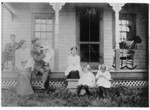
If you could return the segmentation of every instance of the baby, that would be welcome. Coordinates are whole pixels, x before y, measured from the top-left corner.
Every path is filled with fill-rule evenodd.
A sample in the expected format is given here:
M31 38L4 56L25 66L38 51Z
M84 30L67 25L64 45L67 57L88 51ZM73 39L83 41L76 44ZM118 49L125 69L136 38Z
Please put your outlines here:
M100 97L104 97L103 94L103 90L107 89L105 88L110 88L111 86L111 81L110 83L111 77L109 70L108 72L108 67L106 65L102 64L103 65L99 65L99 69L96 75L96 81L97 79L96 83L99 88L99 95Z
M90 71L90 66L88 65L84 65L83 67L83 71L80 75L80 79L78 81L77 95L79 96L81 89L84 88L87 94L90 96L91 94L89 90L89 87L94 87L95 85L95 78L94 74Z
M42 42L42 46L41 44L42 48L43 52L44 51L46 56L45 57L44 59L43 57L43 61L49 64L51 59L54 57L54 51L51 46L48 42L49 41L46 41Z

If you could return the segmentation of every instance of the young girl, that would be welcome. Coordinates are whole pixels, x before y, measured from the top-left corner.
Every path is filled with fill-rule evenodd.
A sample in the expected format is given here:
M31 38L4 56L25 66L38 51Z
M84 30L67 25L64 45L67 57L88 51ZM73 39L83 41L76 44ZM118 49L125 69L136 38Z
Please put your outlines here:
M95 85L95 78L94 74L90 71L90 66L88 65L84 65L83 67L83 71L80 76L80 79L78 80L77 95L79 96L81 90L83 87L89 96L91 95L91 94L89 90L89 87L94 87Z
M108 70L108 67L107 66L103 64L104 65L99 65L99 70L96 75L96 81L97 79L96 84L98 85L99 89L99 95L100 97L104 97L103 95L103 91L104 92L106 88L110 88L111 86L111 81L110 83L111 77L111 76Z
M71 54L69 55L67 59L68 63L68 66L65 72L65 76L68 78L73 79L79 79L80 75L79 75L81 71L80 61L80 57L81 56L77 55L77 47L73 47L69 50L71 50Z

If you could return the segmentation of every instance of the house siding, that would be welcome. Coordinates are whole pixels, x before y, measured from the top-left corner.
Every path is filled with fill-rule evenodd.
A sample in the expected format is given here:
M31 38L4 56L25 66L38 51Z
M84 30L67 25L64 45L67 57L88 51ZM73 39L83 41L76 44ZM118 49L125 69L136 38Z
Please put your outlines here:
M20 10L22 11L17 10L14 17L12 19L12 17L9 11L4 7L3 10L3 16L2 20L3 24L2 27L3 25L2 30L3 30L2 35L3 39L2 37L2 45L3 49L4 49L6 42L7 44L10 40L10 36L11 34L15 34L16 36L16 42L18 42L22 39L26 40L27 42L27 44L30 48L31 36L31 14L27 11Z
M54 11L50 5L48 4L25 4L21 6L18 4L17 8L14 8L16 13L14 14L16 14L13 19L9 11L5 8L3 8L3 12L2 21L3 22L2 29L2 47L4 48L5 44L10 41L9 40L11 34L15 34L16 35L16 39L17 43L20 39L24 39L27 41L29 48L31 45L31 39L33 36L32 24L33 26L32 19L32 14L35 13L54 13ZM76 45L77 43L77 37L76 24L77 26L76 17L76 12L74 8L69 7L69 9L63 7L61 11L60 10L59 21L59 36L58 40L59 54L59 70L60 72L64 72L67 66L67 57L70 53L70 49L71 47ZM113 49L113 39L114 31L112 22L113 14L112 16L113 10L110 8L104 8L103 13L103 33L103 53L103 59L105 64L107 64L111 69L112 67L114 54ZM138 45L135 55L135 61L134 61L137 66L138 69L143 69L147 68L147 50L147 45L148 36L146 27L147 23L142 20L143 16L142 14L137 12L136 21L136 30L137 28L136 34L140 36L142 40L142 43Z
M104 49L103 47L104 51L104 64L108 65L111 69L113 67L111 66L113 63L113 58L114 54L112 46L112 39L113 35L112 30L112 10L110 9L104 9L103 16L103 27L104 25L103 30L104 30L103 35L104 39L103 37L104 41L103 40L104 44Z
M143 14L142 12L133 11L131 12L136 14L136 35L140 36L141 40L142 38L142 43L138 44L137 45L137 49L135 51L134 61L134 65L137 65L137 68L135 69L147 69L148 67L148 62L147 64L148 57L147 53L148 49L147 43L148 37L148 33L147 24L146 20L142 20L144 19L143 18L145 19L145 16L146 13ZM113 13L111 9L105 9L104 11L103 18L103 22L104 20L103 24L104 28L103 26L104 33L103 31L104 35L104 63L108 65L109 67L113 67L111 66L113 63L113 58L114 54L113 50L112 46L113 48L113 41L115 41L111 38L113 38L114 31L113 33L112 22L112 17L113 17L112 15ZM125 12L128 13L128 11ZM115 22L114 20L113 22Z
M145 16L141 14L143 13L137 13L136 16L136 25L137 23L136 28L137 32L136 30L136 35L139 35L142 40L142 43L138 44L137 45L137 49L135 55L135 64L139 66L136 67L140 69L144 69L148 68L148 67L147 63L146 63L148 59L146 51L148 51L147 46L148 45L147 42L148 38L147 34L148 36L147 32L148 33L146 28L146 25L149 25L147 24L146 23L143 19L144 17Z
M72 46L76 46L76 12L74 11L65 11L60 13L60 18L59 33L59 71L65 71L65 70L67 67L67 57L70 53L70 49Z

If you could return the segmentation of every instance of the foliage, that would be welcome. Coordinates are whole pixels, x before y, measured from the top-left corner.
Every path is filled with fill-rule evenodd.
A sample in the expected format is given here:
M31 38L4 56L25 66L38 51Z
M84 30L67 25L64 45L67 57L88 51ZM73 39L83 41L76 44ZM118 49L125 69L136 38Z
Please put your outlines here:
M90 97L86 95L86 94L80 97L77 96L75 90L74 92L69 89L61 87L62 88L57 88L51 87L51 88L48 94L45 93L41 91L42 92L36 92L35 94L27 96L23 96L17 95L14 88L13 88L6 90L2 90L2 106L53 106L57 107L59 106L78 107L76 106L83 107L148 107L148 88L134 88L124 87L120 86L120 87L111 88L108 90L104 91L104 98L99 97L98 93L98 89L95 89L91 90L92 94Z

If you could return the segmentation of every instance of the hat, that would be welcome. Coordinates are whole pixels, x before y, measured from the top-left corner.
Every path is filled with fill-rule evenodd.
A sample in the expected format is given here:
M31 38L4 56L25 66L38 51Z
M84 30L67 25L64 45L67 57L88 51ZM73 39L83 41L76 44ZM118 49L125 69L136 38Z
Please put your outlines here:
M20 46L24 44L25 42L25 40L20 40L19 43Z
M32 41L31 41L33 45L38 39L39 41L39 38L35 37L33 37Z

